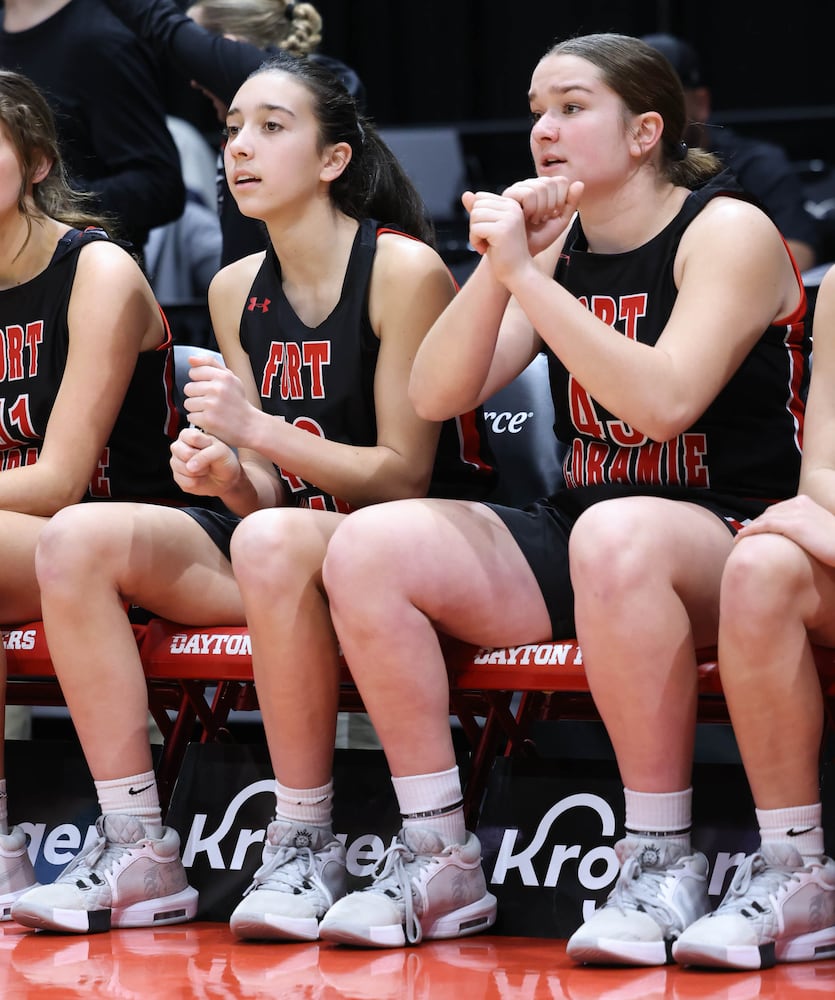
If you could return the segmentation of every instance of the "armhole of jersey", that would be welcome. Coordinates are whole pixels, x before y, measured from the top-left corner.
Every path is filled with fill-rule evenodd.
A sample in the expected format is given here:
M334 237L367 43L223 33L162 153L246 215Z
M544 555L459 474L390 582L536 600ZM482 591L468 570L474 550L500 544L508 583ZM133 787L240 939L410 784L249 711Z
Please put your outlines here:
M153 350L160 351L166 351L173 346L173 336L168 319L161 304L157 301L157 306L163 323L165 335L164 340Z

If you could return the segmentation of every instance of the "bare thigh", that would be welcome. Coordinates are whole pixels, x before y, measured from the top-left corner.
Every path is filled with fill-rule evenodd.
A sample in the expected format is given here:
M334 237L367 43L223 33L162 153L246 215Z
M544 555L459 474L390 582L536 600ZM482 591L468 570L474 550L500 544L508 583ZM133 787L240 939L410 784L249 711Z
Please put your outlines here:
M41 618L40 598L35 569L35 552L39 536L48 522L47 518L3 510L0 514L0 622L8 624Z
M325 587L339 586L341 602L376 600L382 606L393 598L405 597L431 620L439 630L466 641L497 646L550 639L550 619L539 585L524 555L500 518L487 505L464 501L423 499L390 502L358 511L346 518L331 542L325 564Z
M37 570L45 594L53 587L69 588L75 584L82 595L85 590L116 589L122 600L141 606L155 614L189 624L244 624L243 607L229 561L195 520L177 508L137 503L83 504L60 512L43 533L37 556Z
M664 602L672 598L687 611L696 644L715 644L718 626L719 596L722 571L733 545L733 535L717 515L699 504L650 496L637 496L604 501L587 509L576 522L570 540L569 562L578 611L587 622L596 616L609 617L619 609L629 617L631 602L642 603L647 617L663 613Z

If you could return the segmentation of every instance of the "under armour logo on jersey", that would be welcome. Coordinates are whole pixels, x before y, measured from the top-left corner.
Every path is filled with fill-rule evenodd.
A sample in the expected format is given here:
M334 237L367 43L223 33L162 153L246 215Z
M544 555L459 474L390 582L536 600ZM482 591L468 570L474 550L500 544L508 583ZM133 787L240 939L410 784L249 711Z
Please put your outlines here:
M267 298L260 302L258 300L256 296L251 297L247 307L248 311L255 311L256 309L260 309L262 313L267 313L271 300Z

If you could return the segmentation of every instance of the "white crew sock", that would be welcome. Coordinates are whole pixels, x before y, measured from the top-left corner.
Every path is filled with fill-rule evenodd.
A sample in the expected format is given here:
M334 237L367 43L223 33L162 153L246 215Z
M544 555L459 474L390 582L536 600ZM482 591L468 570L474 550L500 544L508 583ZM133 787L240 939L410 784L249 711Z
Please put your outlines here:
M436 831L446 845L465 843L467 835L464 818L463 803L458 767L454 767L446 771L434 773L400 777L391 777L400 810L404 828L420 826Z
M102 814L117 814L133 816L142 820L149 838L159 838L162 834L162 822L161 809L155 775L153 771L115 779L94 782Z
M692 820L692 788L670 793L646 793L624 788L625 806L625 826L628 836L640 839L663 839L680 847L689 853L690 849L690 832Z
M332 780L326 784L317 788L301 789L288 788L276 780L276 819L301 824L309 824L331 830L332 823L333 784Z
M756 815L760 830L761 844L780 843L788 843L795 848L807 863L815 860L819 861L824 854L824 832L822 826L822 803L778 809L763 810L756 809Z

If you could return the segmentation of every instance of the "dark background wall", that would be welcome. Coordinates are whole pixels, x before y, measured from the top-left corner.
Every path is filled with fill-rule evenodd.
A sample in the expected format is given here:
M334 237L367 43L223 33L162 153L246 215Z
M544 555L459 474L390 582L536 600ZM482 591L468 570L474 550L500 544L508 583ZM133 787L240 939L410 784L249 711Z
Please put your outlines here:
M345 60L361 73L369 92L372 108L381 123L394 123L511 117L526 113L524 97L532 66L552 42L572 34L613 30L635 35L665 29L690 40L697 48L713 85L716 108L764 108L835 103L835 80L832 57L835 4L830 0L792 0L771 13L763 3L744 0L680 2L585 0L573 5L549 0L426 0L416 3L391 0L315 0L324 20L324 50Z
M368 112L381 126L457 122L479 158L498 162L509 141L527 156L525 96L532 68L551 43L572 34L612 30L635 35L664 30L688 39L701 54L704 70L712 86L715 120L785 144L793 158L835 158L835 4L830 0L791 0L775 10L762 3L735 0L690 2L580 0L576 5L547 0L360 0L314 0L324 19L323 51L341 58L359 72L368 90Z

